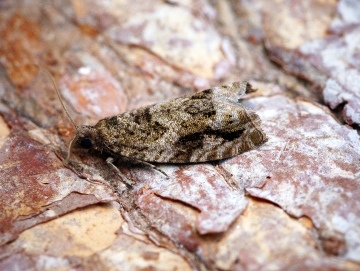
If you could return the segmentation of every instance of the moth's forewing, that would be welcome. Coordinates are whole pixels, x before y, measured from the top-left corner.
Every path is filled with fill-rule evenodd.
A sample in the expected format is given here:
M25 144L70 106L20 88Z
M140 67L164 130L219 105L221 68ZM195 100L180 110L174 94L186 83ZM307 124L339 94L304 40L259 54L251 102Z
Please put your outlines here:
M202 162L227 158L252 149L260 145L266 141L266 137L260 126L260 118L253 112L243 107L239 102L240 97L250 89L250 85L243 83L234 83L223 87L218 87L175 99L149 107L139 109L102 120L95 126L103 149L113 154L150 162L169 163L179 163Z

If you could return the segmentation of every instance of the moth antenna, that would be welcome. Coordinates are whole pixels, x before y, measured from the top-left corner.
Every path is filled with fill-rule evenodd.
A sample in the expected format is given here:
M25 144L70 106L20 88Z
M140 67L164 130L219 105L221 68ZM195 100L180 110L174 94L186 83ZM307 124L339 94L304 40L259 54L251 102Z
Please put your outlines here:
M38 67L44 69L48 76L49 76L56 91L56 93L65 112L68 118L75 128L77 132L78 131L78 127L75 123L73 119L71 117L64 103L59 90L55 81L53 77L47 69L43 67L38 64L36 64ZM77 136L75 136L70 142L68 148L68 152L64 162L66 164L70 158L71 154L71 150L73 145L77 138Z
M64 161L65 164L67 164L71 156L71 150L75 141L76 141L77 137L77 134L70 142L68 148L67 156L66 157Z
M47 69L43 68L50 78L54 87L56 91L56 93L67 116L70 121L77 130L77 126L71 117L64 103L59 90L55 81L53 77Z

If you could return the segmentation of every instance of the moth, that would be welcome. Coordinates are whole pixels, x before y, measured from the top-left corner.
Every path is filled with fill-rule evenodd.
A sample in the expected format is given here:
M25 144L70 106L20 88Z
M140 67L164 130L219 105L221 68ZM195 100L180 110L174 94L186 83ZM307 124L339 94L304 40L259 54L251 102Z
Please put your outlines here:
M253 149L261 145L267 141L267 137L261 127L261 120L255 112L241 105L241 96L255 91L248 82L237 82L209 89L193 94L185 96L102 119L95 126L85 125L76 125L67 111L62 101L60 93L53 80L60 100L70 120L76 128L76 134L69 146L67 161L70 156L72 148L76 144L86 149L94 149L108 154L112 157L123 157L127 159L147 164L154 167L151 163L195 163L225 159Z

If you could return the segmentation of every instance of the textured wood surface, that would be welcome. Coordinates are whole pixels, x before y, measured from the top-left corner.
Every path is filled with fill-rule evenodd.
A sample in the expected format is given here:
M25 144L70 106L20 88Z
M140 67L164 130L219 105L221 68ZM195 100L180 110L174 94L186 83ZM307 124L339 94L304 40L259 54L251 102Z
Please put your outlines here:
M360 200L359 73L360 7L357 1L263 1L259 0L227 1L136 1L130 0L100 1L15 1L5 0L0 3L0 270L358 270L360 266ZM66 168L61 161L66 157L68 143L75 134L74 128L65 115L49 78L36 64L49 70L60 89L70 113L77 125L93 125L101 119L213 87L238 81L249 81L257 91L246 96L242 103L260 116L263 129L269 140L260 147L232 158L216 162L179 165L157 165L169 178L146 166L119 161L115 165L135 185L129 190L105 162L106 155L74 147L70 163Z

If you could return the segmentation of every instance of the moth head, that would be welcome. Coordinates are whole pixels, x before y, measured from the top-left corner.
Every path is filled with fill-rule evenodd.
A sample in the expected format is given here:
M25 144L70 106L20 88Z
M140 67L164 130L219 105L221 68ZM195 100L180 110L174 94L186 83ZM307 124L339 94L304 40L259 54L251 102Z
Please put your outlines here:
M76 129L77 133L75 139L76 137L76 143L78 143L80 147L85 149L89 149L93 147L95 142L95 135L96 131L93 126L81 125L82 126L77 126Z
M83 125L78 125L80 126L76 126L76 135L71 141L69 145L67 157L66 157L65 161L66 163L69 159L71 155L71 151L73 147L75 145L85 149L90 149L95 147L96 145L96 130L93 126Z

